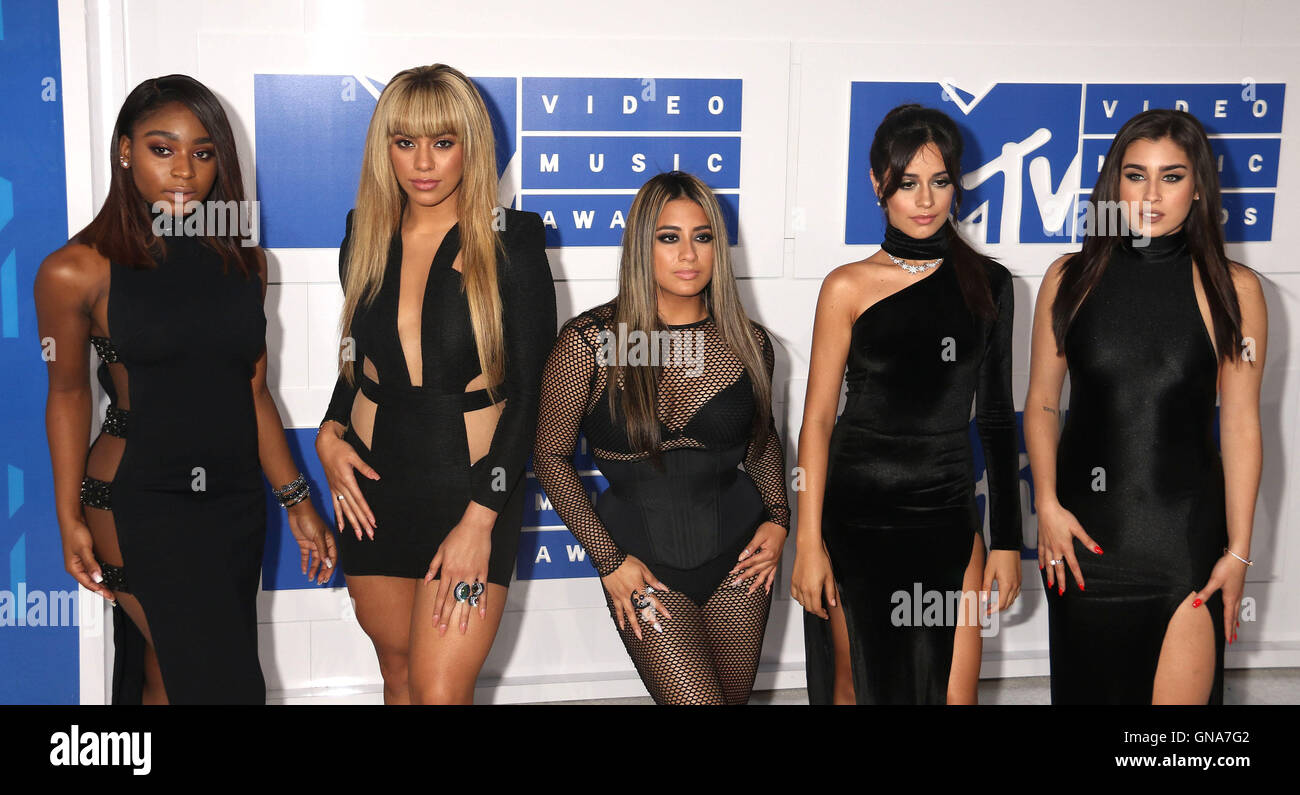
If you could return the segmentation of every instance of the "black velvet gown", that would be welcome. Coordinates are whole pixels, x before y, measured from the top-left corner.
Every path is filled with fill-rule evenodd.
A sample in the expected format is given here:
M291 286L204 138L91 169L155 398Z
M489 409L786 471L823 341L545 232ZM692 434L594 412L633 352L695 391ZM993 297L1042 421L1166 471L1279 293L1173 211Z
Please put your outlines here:
M459 522L471 500L499 513L493 529L488 581L508 588L513 573L522 521L524 489L520 487L533 442L540 375L557 330L554 284L546 255L543 223L537 214L505 209L505 228L500 234L506 255L497 261L505 343L505 376L496 400L506 399L487 452L471 465L464 414L492 404L486 389L465 390L481 371L461 273L452 267L460 247L459 223L447 232L430 266L420 311L422 386L413 386L397 328L402 256L401 233L393 235L381 289L371 305L361 305L351 327L355 343L356 381L351 384L340 374L325 417L347 427L344 438L380 476L378 481L358 475L357 482L376 519L375 538L358 541L351 527L341 534L340 560L346 576L375 575L422 578L447 533ZM377 404L369 447L351 423L353 407L362 395ZM350 212L339 261L341 283L345 283L352 216ZM378 380L363 375L364 361L373 362Z
M987 466L992 549L1021 549L1017 432L1011 385L1012 277L1002 265L981 258L997 310L995 321L978 317L966 308L953 265L946 261L930 273L872 305L854 321L847 365L848 400L831 436L821 528L847 623L855 695L859 704L945 703L959 602L964 573L983 525L975 502L973 453L969 429L972 403ZM811 704L833 703L834 657L829 621L805 612L808 691ZM925 610L939 600L943 613Z
M1227 543L1224 479L1215 433L1218 362L1195 297L1191 257L1182 231L1150 241L1146 248L1121 243L1066 335L1065 350L1070 376L1070 403L1056 458L1058 499L1104 551L1098 556L1075 540L1074 548L1087 588L1081 591L1067 568L1066 593L1048 592L1052 703L1150 703L1156 668L1169 619L1188 594L1203 587ZM1216 645L1215 676L1210 703L1221 703L1224 644L1221 594L1217 592L1201 607L1209 613Z
M259 460L257 422L251 380L266 337L260 281L255 274L245 278L234 266L224 272L220 256L193 237L170 237L156 268L142 269L112 263L107 312L110 337L91 339L104 361L98 375L112 402L101 433L90 450L81 497L91 529L109 522L115 529L123 560L122 568L103 565L108 587L139 599L150 630L169 703L265 703L265 684L258 657L256 603L266 529L264 481ZM119 606L114 609L115 654L112 703L140 703L145 639ZM108 367L123 367L127 389L119 395Z

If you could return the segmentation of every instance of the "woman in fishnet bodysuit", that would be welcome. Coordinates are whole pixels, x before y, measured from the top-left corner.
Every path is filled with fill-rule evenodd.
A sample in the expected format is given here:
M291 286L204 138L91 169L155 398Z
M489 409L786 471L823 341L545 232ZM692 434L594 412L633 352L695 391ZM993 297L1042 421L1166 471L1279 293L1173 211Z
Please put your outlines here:
M533 471L561 517L583 546L601 577L612 618L645 686L657 703L736 704L748 701L759 659L777 564L789 525L783 451L770 408L774 351L766 330L748 319L740 302L730 264L726 229L716 200L702 181L673 171L653 178L639 190L627 218L617 299L577 315L563 327L544 370ZM594 507L572 462L579 429L585 433L593 456L610 485Z

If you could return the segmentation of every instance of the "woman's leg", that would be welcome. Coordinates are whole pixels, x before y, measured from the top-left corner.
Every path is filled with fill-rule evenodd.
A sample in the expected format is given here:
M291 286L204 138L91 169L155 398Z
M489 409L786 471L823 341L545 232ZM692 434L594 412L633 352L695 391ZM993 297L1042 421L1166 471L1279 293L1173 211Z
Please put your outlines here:
M411 704L409 686L410 626L416 591L421 584L419 579L374 575L347 577L347 585L359 624L370 638L375 648L384 684L384 704Z
M427 584L417 580L414 606L409 618L411 702L421 704L472 704L476 680L495 639L507 600L508 588L489 582L486 587L486 618L479 618L479 608L468 608L470 612L467 631L462 635L456 622L449 621L447 631L440 635L433 623L434 603L439 581L435 580Z
M687 596L675 591L655 592L662 604L672 615L671 619L658 618L663 632L656 631L651 624L640 621L641 639L637 638L630 625L618 630L625 647L648 691L657 704L725 704L726 700L716 672L701 608ZM615 609L610 596L606 590L606 602L616 626Z
M1203 705L1207 703L1214 683L1216 662L1216 640L1214 633L1221 630L1221 624L1216 624L1207 605L1192 607L1194 596L1194 591L1185 598L1169 621L1162 645L1153 686L1152 704L1176 704Z
M982 650L981 626L978 613L983 608L978 597L982 586L985 563L985 553L982 533L976 533L974 539L968 567L964 572L957 627L955 629L950 673L948 683L946 700L948 704L976 704L978 700L978 684Z
M753 593L748 593L754 578L745 579L739 588L731 584L733 577L728 577L704 605L702 612L713 663L727 704L743 704L748 702L759 663L772 596L761 587Z

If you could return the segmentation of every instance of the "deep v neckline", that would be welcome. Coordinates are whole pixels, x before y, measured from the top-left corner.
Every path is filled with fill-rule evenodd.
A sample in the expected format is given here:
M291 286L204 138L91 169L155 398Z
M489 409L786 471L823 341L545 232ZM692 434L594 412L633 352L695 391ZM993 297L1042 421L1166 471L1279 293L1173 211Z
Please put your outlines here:
M420 342L419 360L421 372L421 387L423 382L425 356L423 341L424 309L435 274L441 274L446 271L459 276L460 272L453 267L459 248L459 222L455 222L443 236L429 265L419 303L416 308L416 339ZM397 286L392 330L395 336L408 388L414 386L406 349L401 336L400 326L403 274L404 246L400 227L394 237L393 248L395 253Z

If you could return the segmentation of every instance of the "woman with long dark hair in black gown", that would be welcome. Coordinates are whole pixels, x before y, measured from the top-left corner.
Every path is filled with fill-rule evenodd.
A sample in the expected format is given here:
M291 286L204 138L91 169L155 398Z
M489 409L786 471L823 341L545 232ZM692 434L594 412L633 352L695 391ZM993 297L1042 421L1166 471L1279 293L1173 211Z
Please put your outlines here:
M1047 589L1053 703L1222 703L1223 649L1236 635L1262 460L1259 400L1267 333L1266 308L1257 275L1224 255L1216 159L1202 125L1185 111L1149 110L1130 119L1115 135L1092 194L1094 220L1115 215L1122 227L1089 229L1081 252L1057 259L1043 279L1035 314L1025 430L1037 497L1039 562ZM1067 369L1070 376L1070 405L1058 443L1060 394ZM1219 399L1220 442L1214 440L1216 395Z
M949 217L959 201L961 139L955 124L941 111L905 104L885 115L870 147L871 181L888 221L882 249L866 259L836 268L825 280L818 301L799 454L806 489L800 498L796 556L790 593L804 608L809 700L813 703L974 703L979 672L983 614L1008 608L1019 592L1021 532L1016 424L1011 387L1012 278L1007 269L971 249L958 235ZM975 506L973 453L969 435L972 403L986 462L992 551L985 557L982 519ZM995 581L1000 586L996 605L980 604ZM836 410L844 380L849 398L837 421Z
M106 203L91 224L42 263L34 292L42 338L53 340L46 419L66 569L80 584L115 603L113 703L265 703L265 684L258 657L256 603L266 529L264 472L288 510L288 523L301 548L303 572L323 583L335 559L334 540L308 499L309 490L293 462L275 402L266 385L265 315L266 258L239 227L210 229L209 201L247 213L233 135L222 106L205 86L182 74L143 81L128 95L117 117L112 144L113 173ZM97 376L111 400L99 435L86 453L92 410L87 351L92 343L102 359Z

